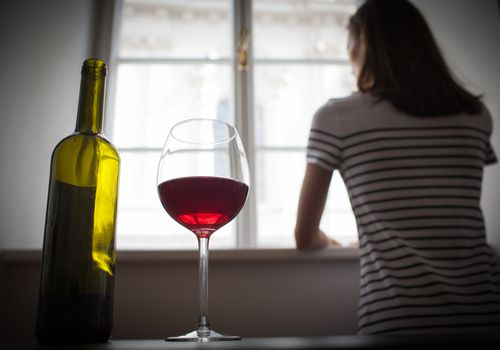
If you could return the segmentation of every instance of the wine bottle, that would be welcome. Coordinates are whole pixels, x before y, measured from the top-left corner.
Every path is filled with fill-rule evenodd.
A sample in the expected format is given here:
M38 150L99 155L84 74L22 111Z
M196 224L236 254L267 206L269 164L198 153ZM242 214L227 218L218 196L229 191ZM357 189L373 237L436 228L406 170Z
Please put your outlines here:
M75 132L58 143L52 154L42 257L42 263L36 331L36 336L40 343L72 343L107 342L111 337L115 262L115 228L120 155L102 133L105 85L107 70L105 62L97 59L87 59L82 66L79 102Z

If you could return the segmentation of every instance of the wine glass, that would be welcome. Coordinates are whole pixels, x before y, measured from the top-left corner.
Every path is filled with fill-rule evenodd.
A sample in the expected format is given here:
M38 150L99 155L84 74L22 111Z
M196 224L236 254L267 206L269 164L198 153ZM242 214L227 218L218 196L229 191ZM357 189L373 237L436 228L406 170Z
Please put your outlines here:
M167 213L177 222L195 234L198 240L199 254L199 292L200 310L199 323L196 330L183 336L167 337L166 341L196 341L203 342L223 340L239 340L241 337L223 335L212 330L208 321L208 269L209 239L214 232L235 218L245 204L249 189L249 176L248 165L244 149L236 129L222 120L197 118L185 120L173 126L167 138L159 161L157 178L158 192L162 204Z

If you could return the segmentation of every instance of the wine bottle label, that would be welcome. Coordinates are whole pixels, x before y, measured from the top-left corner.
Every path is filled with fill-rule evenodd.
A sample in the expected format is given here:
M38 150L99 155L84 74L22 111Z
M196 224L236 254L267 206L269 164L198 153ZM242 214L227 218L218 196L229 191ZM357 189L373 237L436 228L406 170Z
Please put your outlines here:
M45 291L68 295L81 294L110 294L112 286L109 273L100 268L95 262L93 241L95 234L95 228L96 216L100 214L95 212L96 190L95 186L84 187L71 185L54 179L52 194L49 202L45 242L46 246L45 252L52 252L51 256L44 256L44 269L46 284ZM109 251L112 252L112 247L108 247Z

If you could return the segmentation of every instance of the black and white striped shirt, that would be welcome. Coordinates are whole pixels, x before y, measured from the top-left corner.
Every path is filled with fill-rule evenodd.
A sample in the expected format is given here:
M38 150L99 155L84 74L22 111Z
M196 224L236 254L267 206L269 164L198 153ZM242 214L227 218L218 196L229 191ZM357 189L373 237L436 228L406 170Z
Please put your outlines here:
M461 115L436 118L421 118L400 113L388 101L379 101L370 94L357 93L347 98L332 100L319 109L313 120L308 143L307 160L329 170L338 169L346 185L357 222L361 256L360 263L360 298L358 310L358 333L372 334L385 333L435 333L500 330L500 268L498 260L486 242L485 227L480 204L483 165L497 162L489 141L492 130L492 121L486 107L479 116Z

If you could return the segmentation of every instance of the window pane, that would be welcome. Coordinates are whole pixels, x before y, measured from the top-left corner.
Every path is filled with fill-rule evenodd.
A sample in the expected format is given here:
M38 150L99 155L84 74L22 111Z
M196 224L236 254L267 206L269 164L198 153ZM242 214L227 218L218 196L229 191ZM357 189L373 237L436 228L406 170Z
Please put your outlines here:
M257 185L255 186L257 193L258 232L258 247L286 247L290 248L295 246L294 230L298 200L306 163L304 152L262 151L257 154ZM323 231L343 245L347 245L357 241L357 227L346 189L339 173L335 171L332 179L325 209L320 226Z
M120 64L118 68L118 75L115 113L113 129L113 142L118 147L162 147L171 127L180 120L197 117L217 118L227 121L233 121L232 115L230 85L230 69L228 64L176 64L172 65L158 64Z
M313 113L330 98L349 95L354 89L354 80L348 65L284 65L262 64L255 67L255 122L256 144L270 146L295 146L304 147L306 143Z
M320 228L331 237L344 246L358 242L357 228L349 197L343 181L338 171L334 171L332 180L325 208L320 225Z
M204 58L214 59L230 57L230 12L231 2L227 0L125 0L123 7L119 56L123 57L146 58L163 57L174 58Z
M234 124L232 64L232 20L233 0L123 0L117 60L117 80L114 113L111 125L113 143L120 149L121 163L117 243L118 249L197 249L196 237L171 219L163 209L157 195L156 174L159 152L171 127L180 120L196 117L218 118ZM348 18L355 11L354 0L253 0L254 98L255 148L246 152L255 152L256 179L252 187L257 199L257 233L259 247L292 247L297 204L305 163L304 150L313 113L330 98L348 95L356 87L347 62L346 45L346 27ZM322 228L344 244L356 239L356 230L347 195L339 175L335 173L322 222ZM215 234L211 240L211 248L236 248L236 223L232 222ZM339 59L339 64L313 63L282 64L272 59L322 60ZM227 59L209 64L193 63L189 59L220 59ZM165 64L157 58L177 59L176 63Z
M121 152L121 167L119 187L119 198L117 224L117 249L197 249L197 243L196 236L171 218L164 210L158 197L156 179L157 167L161 152ZM236 240L234 223L230 223L218 231L211 237L211 248L234 248Z
M296 217L296 212L301 183L304 172L305 160L305 152L290 152L262 151L256 154L256 163L255 167L257 174L255 189L257 198L257 211L258 219L257 238L259 247L284 247L289 248L294 247L295 243L293 233Z
M334 0L330 1L318 0L254 0L253 8L254 26L254 46L255 58L299 58L318 59L347 58L347 36L346 29L349 17L355 11L354 0Z

